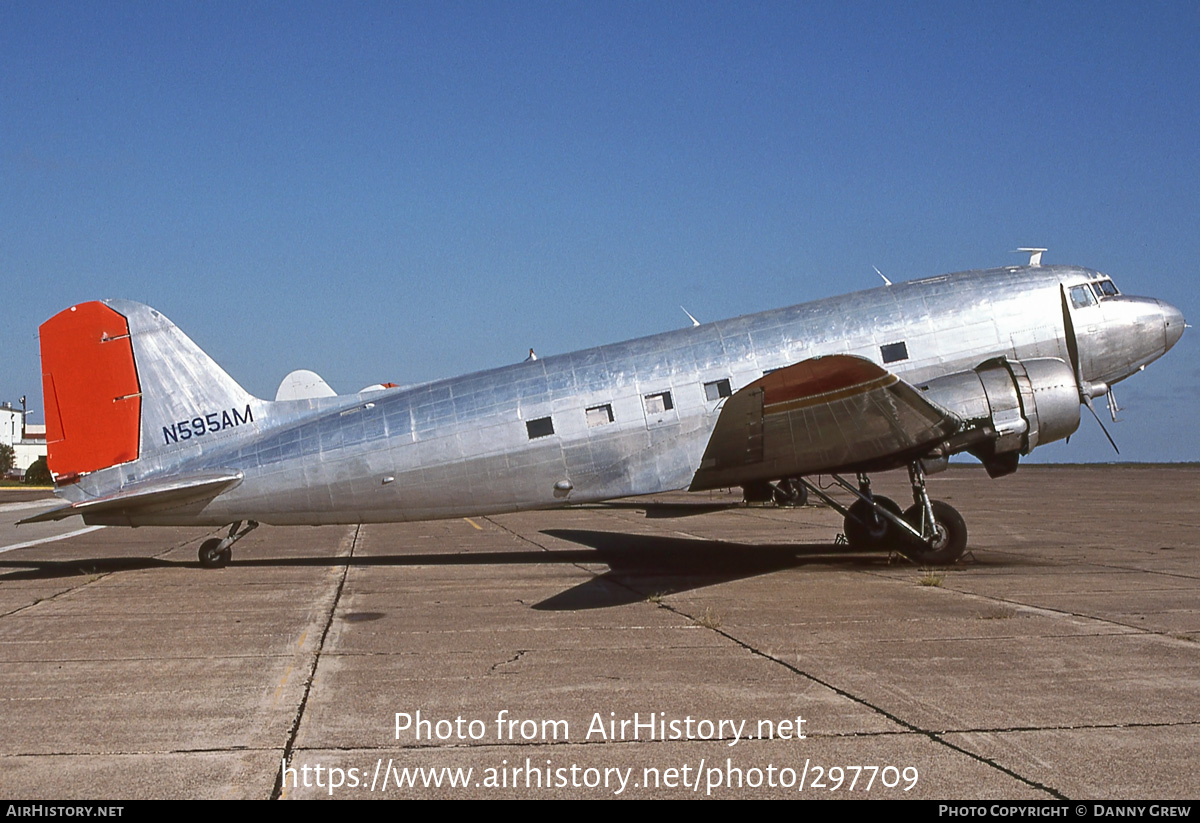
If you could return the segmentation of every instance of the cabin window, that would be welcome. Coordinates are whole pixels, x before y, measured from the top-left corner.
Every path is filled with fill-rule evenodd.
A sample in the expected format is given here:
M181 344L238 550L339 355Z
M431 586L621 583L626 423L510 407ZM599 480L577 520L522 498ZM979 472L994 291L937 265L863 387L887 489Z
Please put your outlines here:
M594 427L608 424L613 422L614 420L611 404L606 404L598 406L586 408L586 419L589 427Z
M647 414L660 414L673 408L672 394L668 391L644 396L645 409Z
M889 344L881 346L881 352L882 360L884 364L906 360L909 358L906 343L902 341L897 343Z
M527 421L527 430L529 439L534 439L550 435L554 433L554 429L551 417L545 417Z
M704 385L706 398L709 401L715 401L732 395L730 379L723 379L717 381L705 383Z
M1095 300L1091 291L1087 285L1073 286L1070 292L1073 308L1081 308L1095 304Z

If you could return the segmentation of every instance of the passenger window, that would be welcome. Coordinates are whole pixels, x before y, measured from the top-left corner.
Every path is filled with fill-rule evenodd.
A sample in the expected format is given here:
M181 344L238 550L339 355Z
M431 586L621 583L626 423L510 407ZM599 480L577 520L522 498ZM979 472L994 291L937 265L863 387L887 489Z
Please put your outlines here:
M647 414L660 414L673 408L671 393L670 391L648 395L644 397L645 408Z
M612 423L614 420L611 404L604 404L604 405L593 407L586 409L586 419L589 427L593 427Z
M1091 291L1087 285L1083 285L1073 287L1070 292L1072 301L1074 308L1080 308L1093 305L1095 304L1095 300Z
M530 440L550 435L554 433L554 429L551 417L544 417L537 419L527 421L527 432Z
M884 364L906 360L910 357L909 356L905 342L900 342L881 346L881 353L882 359Z
M725 397L728 397L732 395L730 379L722 379L722 380L706 383L704 385L706 397L707 401L715 401Z

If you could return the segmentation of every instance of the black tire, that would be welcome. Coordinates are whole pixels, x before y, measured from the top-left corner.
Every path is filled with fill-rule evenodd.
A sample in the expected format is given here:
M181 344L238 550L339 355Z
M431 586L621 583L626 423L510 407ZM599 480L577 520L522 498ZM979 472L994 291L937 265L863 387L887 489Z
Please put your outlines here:
M918 541L910 535L906 535L901 547L902 552L917 563L931 565L947 565L952 564L962 557L966 550L968 537L965 521L958 511L944 501L931 501L937 535L931 545L923 541ZM915 504L903 513L905 520L920 531L923 515L921 504Z
M220 548L222 542L221 538L210 538L202 543L199 549L198 554L200 565L205 568L222 568L230 563L232 551L230 547Z
M848 544L855 549L871 549L880 547L896 533L897 529L891 522L882 517L877 519L872 506L861 499L852 504L844 521L844 532ZM873 499L877 505L898 516L903 515L900 506L893 500L885 496L877 495Z
M796 479L786 478L778 483L773 490L774 503L779 506L802 507L806 505L808 497L808 489Z

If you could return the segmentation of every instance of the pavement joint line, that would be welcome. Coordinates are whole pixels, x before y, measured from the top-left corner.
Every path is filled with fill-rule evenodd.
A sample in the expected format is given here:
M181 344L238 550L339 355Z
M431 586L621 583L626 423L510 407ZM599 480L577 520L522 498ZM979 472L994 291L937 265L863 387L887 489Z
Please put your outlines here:
M910 731L993 768L1037 790L1045 792L1060 800L1068 799L1055 789L1018 773L991 759L975 753L944 739L941 732L925 729L894 714L850 692L800 669L793 665L734 636L730 632L690 614L668 603L660 601L656 605L688 619L724 637L753 654L773 662L800 676L825 687L838 694L875 712ZM636 592L632 586L625 586Z
M1110 569L1138 574L1154 575L1172 578L1178 578L1190 581L1200 579L1200 575L1196 574L1190 574L1182 572L1147 569L1131 566L1103 563L1092 561L1091 565L1106 569Z
M944 584L938 588L944 592L951 593L963 598L993 604L1004 604L1017 610L1055 619L1068 619L1076 621L1082 626L1097 624L1110 630L1089 636L1131 636L1154 637L1181 643L1188 643L1166 632L1124 623L1118 620L1061 609L1033 605L1003 597L983 595L978 593L962 591ZM890 577L867 570L866 574L886 578ZM1038 635L1052 637L1057 635ZM1060 635L1066 637L1076 635ZM989 640L998 638L984 638Z
M100 525L87 526L65 533L0 547L0 553L3 553L44 544L82 535L102 529L107 527Z
M283 750L280 765L270 799L275 800L282 799L283 793L284 767L291 758L295 748L295 742L307 705L316 671L330 631L351 564L346 562L341 565L341 573L329 609L321 635L311 656L311 664L305 679L303 693L292 722ZM353 558L362 528L361 524L354 526L347 561Z
M760 507L748 507L730 509L734 514L744 517L774 522L778 522L786 514L792 514L796 512L804 512L807 507L787 509ZM799 525L816 527L822 525L818 520L806 520ZM777 517L766 516L768 511L776 512L782 516ZM813 507L814 511L819 507Z
M709 630L723 636L752 654L773 662L800 676L826 688L847 699L873 711L903 728L995 769L1037 790L1045 792L1060 800L1070 799L1053 788L1018 773L991 759L970 751L943 738L944 732L929 730L909 721L846 690L800 669L768 652L758 649L717 626L706 626ZM667 603L659 603L659 608L664 608L694 621L698 619Z
M946 739L944 735L961 734L1013 733L1044 731L1141 727L1189 727L1197 724L1189 722L1036 727L986 730L931 730L908 721L863 698L823 680L767 652L758 649L717 626L704 626L753 654L773 662L858 704L890 720L905 730L895 734L914 733L992 768L1036 790L1044 792L1057 799L1068 800L1067 796L1052 787L1025 776L988 757L973 752ZM1003 604L1025 611L1042 612L1056 619L1073 618L1086 623L1099 624L1109 629L1103 636L1151 636L1169 639L1181 644L1191 644L1162 633L1130 626L1119 622L1073 612L1033 606L1003 598L995 598L949 589L961 597L968 597L994 604ZM549 552L553 550L501 524L490 521L517 538ZM667 603L657 602L658 607L665 608L697 625L702 625L697 618ZM607 511L602 513L624 523L630 519L626 512ZM770 520L778 520L741 508L735 514ZM638 594L646 594L621 579L610 581ZM1142 572L1142 570L1104 564L1092 564L1101 568L1115 568L1122 571ZM599 574L575 562L576 567L595 577ZM893 576L875 572L879 576L902 582ZM1189 580L1188 575L1177 575Z
M1085 563L1069 559L1057 560L1048 558L1038 561L1049 568L1053 568L1056 573L1075 575L1091 573L1092 568L1127 572L1142 575L1154 575L1190 581L1200 579L1200 574L1152 569L1136 566L1104 562L1089 558ZM1003 556L1026 559L1026 554L1000 548L990 548L986 550L990 555ZM1178 550L1173 547L1167 550L1173 551ZM1162 551L1155 548L1155 552Z
M970 734L1013 734L1061 731L1106 731L1116 729L1186 727L1200 725L1192 721L1178 722L1065 725L1028 727L947 729L931 732L906 728L902 729L867 732L827 733L807 734L805 738L816 740L842 740L860 738L904 737L917 736L926 737L996 768L1039 790L1054 793L1053 789L1033 783L988 760L940 739L941 735ZM475 750L528 746L536 748L547 746L600 746L605 747L647 745L700 745L734 741L735 737L714 737L683 739L566 740L508 741L462 743L434 743L423 745L409 743L381 746L326 746L300 747L296 751L334 751L349 752L414 751ZM1056 794L1059 800L1069 798ZM754 742L742 737L742 742Z
M250 753L278 751L275 747L248 746L239 745L214 747L168 749L122 750L97 750L87 751L6 753L0 756L0 761L6 758L38 758L57 758L111 756L116 757L138 757L172 755L215 754L227 754L231 752Z
M552 554L553 550L495 521L490 516L482 518L511 535L538 548L548 554ZM576 562L571 562L570 565L582 571L594 579L603 576L586 567L586 565ZM625 585L622 581L614 580L615 584L621 586L634 593L641 594L641 593L629 586Z
M470 743L444 743L425 745L407 744L371 746L297 746L292 751L292 755L303 752L322 751L353 752L426 751L467 749L471 750L520 746L540 747L547 746L603 746L607 747L657 744L680 745L728 742L736 739L731 737L714 737L709 739L671 740L561 740L474 742ZM805 735L810 739L834 740L865 738L969 734L1020 734L1061 731L1105 731L1120 729L1181 728L1200 725L1194 721L1181 721L1016 727L976 728L952 728L931 732L923 732L906 729L868 732L818 733ZM112 756L130 757L163 755L218 754L233 752L265 752L278 751L274 746L230 746L193 748L130 750L84 750L65 752L13 752L0 754L0 762L6 759Z
M1001 772L1036 790L1045 792L1060 801L1069 799L1052 787L1027 777L995 761L957 745L941 737L944 733L925 729L896 715L865 699L803 671L781 659L751 645L716 626L706 625L699 618L660 600L656 605L720 635L753 654L775 663L800 676L827 688L839 695L873 711L912 733L917 734ZM612 580L615 584L644 597L650 597L652 593L641 591L622 580ZM546 551L551 551L527 537L496 523L505 531ZM594 577L601 576L579 564L572 564Z
M0 615L0 620L20 613L46 602L52 602L62 596L99 582L118 572L108 571L93 576L89 575L90 579L64 589L48 596L39 598L31 602ZM150 559L157 559L177 549L182 548L196 538L190 538L180 543L172 545L155 554L150 555ZM6 575L0 575L2 581ZM77 536L77 532L72 535L63 536Z
M168 656L156 655L118 657L114 656L67 658L53 658L54 663L73 663L86 664L136 662L167 659L177 661L199 660L206 661L255 659L259 660L290 659L295 656L290 653L276 653L258 654L248 653L246 654L197 655ZM48 662L43 658L6 658L6 663L43 663ZM39 699L61 699L60 696L47 696ZM12 698L0 697L1 702ZM15 641L5 640L6 645Z
M552 553L552 550L528 537L491 520L491 518L485 518L500 528L521 540L529 543L548 553ZM640 590L620 579L609 579L611 583L635 594L644 599L650 597L653 593L645 592ZM595 579L603 576L585 565L572 561L571 565ZM663 606L660 602L656 605Z

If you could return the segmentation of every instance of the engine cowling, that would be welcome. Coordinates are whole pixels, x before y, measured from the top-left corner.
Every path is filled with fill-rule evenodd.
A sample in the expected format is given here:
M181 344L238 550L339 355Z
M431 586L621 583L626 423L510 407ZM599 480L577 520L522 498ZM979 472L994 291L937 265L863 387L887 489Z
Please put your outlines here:
M940 377L918 386L930 400L960 416L966 423L964 430L947 444L944 454L969 451L979 457L993 476L1015 470L1018 456L1027 454L1039 445L1065 438L1077 430L1080 422L1080 393L1072 368L1059 358L1038 358L1021 361L995 357L970 370Z

